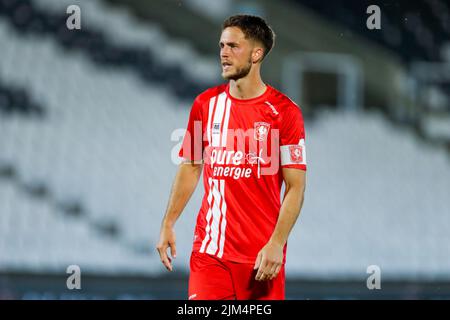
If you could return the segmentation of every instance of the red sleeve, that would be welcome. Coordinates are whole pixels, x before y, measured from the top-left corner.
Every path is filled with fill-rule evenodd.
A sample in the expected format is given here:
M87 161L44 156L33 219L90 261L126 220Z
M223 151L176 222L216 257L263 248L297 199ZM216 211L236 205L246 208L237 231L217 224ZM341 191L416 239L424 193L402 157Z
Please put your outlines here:
M202 116L202 101L199 96L195 100L192 106L190 113L185 135L183 141L179 154L180 157L186 160L195 161L201 161L203 157L203 143L202 139L203 135Z
M306 161L305 138L305 134L303 118L300 108L292 102L286 108L283 114L280 131L280 154L281 166L284 168L294 168L304 170L306 171Z

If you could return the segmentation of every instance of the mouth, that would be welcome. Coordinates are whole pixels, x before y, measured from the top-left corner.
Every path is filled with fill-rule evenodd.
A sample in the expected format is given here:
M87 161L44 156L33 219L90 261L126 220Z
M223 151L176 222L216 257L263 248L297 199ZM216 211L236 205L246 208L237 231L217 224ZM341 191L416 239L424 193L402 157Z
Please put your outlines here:
M232 65L231 63L227 62L222 62L222 68L225 70L229 69Z

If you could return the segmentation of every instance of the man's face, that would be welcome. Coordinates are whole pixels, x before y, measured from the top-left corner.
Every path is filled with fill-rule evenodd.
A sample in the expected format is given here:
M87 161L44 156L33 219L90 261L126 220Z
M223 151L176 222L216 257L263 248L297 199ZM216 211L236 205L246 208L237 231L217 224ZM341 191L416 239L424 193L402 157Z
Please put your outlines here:
M250 72L252 65L252 61L251 57L253 48L253 42L245 38L244 34L238 27L228 27L223 30L221 36L219 44L220 48L220 54L222 69L222 77L227 80L237 80L246 76Z

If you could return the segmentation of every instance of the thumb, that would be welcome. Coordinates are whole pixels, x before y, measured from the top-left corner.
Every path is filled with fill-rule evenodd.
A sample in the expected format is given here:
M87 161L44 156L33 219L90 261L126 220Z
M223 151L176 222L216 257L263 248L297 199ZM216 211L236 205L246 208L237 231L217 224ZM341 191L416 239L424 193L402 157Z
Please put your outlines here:
M254 267L254 270L258 269L261 262L261 256L262 256L261 252L259 252L256 259Z
M176 258L176 244L174 243L173 242L170 246L171 257L172 256L174 258Z

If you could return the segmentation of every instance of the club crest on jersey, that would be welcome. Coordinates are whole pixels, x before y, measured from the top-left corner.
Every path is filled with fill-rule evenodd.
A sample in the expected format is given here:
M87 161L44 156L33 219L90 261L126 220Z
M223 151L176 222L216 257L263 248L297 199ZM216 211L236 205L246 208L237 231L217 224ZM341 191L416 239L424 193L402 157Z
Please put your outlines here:
M289 148L291 161L295 163L302 163L303 161L303 146L301 145L290 145Z
M254 125L254 139L258 141L262 141L266 140L270 128L270 124L269 124L265 122L255 122Z

